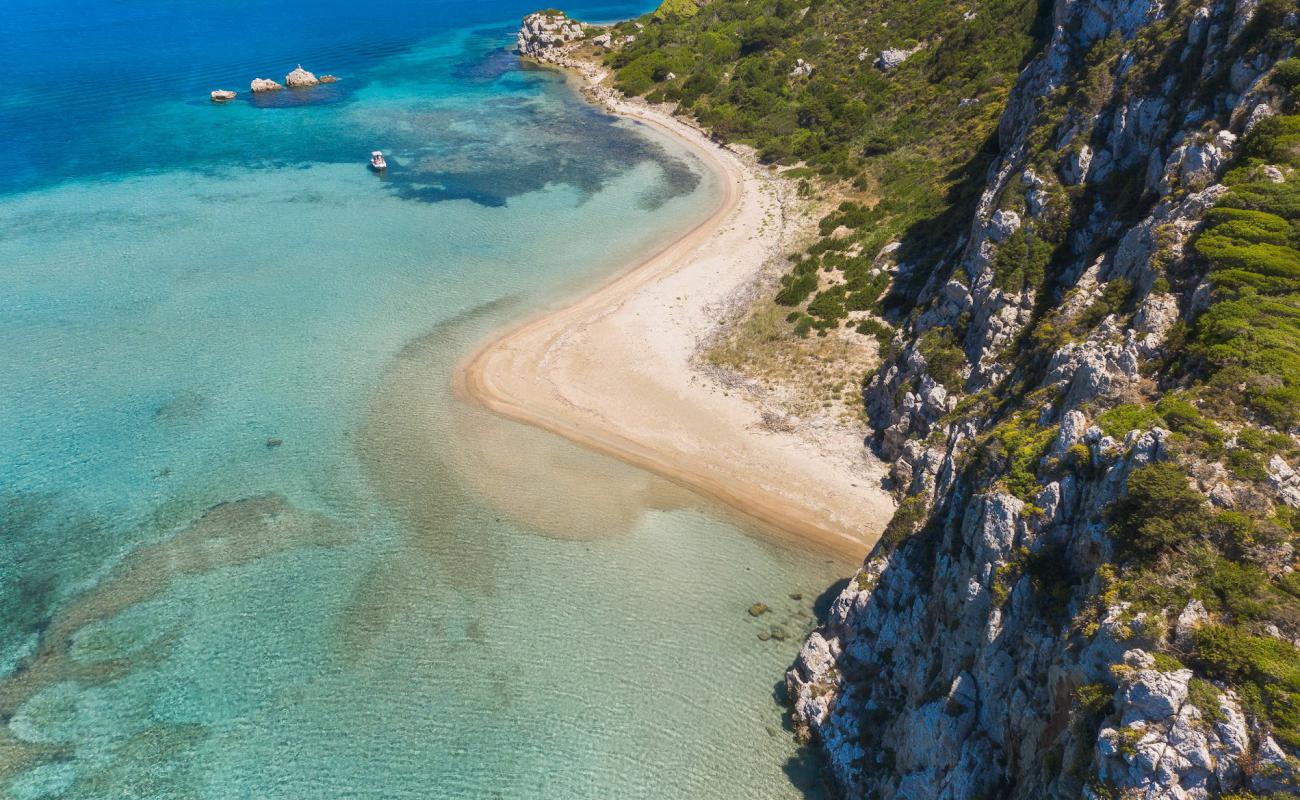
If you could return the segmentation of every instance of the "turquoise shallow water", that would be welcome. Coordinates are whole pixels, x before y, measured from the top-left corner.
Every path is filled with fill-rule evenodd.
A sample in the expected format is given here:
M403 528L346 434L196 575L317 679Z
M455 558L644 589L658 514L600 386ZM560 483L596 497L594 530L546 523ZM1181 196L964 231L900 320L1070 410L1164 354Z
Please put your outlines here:
M0 793L12 798L201 797L800 797L815 793L816 777L784 729L773 691L811 621L814 596L848 566L749 535L718 509L671 484L459 403L449 387L454 363L494 329L555 302L699 220L716 203L716 186L689 153L637 126L603 117L580 103L555 74L523 68L504 50L517 7L395 5L380 17L329 3L295 25L264 3L128 5L69 2L61 16L18 5L0 29L0 65L31 87L0 102L0 133L30 156L0 172L0 771ZM318 93L212 107L206 92L299 61L345 80ZM124 91L92 104L52 79L64 46L73 65ZM390 152L391 174L383 181L363 167L372 146ZM149 80L164 64L181 65L162 86ZM758 599L775 609L757 620L745 612ZM587 15L610 18L639 10L610 6Z

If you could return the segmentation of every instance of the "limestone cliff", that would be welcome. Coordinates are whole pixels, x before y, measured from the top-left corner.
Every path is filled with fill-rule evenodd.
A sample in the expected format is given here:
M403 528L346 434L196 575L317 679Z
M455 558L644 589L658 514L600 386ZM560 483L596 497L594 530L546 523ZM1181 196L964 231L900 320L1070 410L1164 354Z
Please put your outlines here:
M1294 3L1255 1L1055 0L1051 34L1020 76L1001 116L994 160L966 235L937 263L899 265L912 296L885 363L864 388L864 399L901 500L899 514L786 676L796 729L822 746L833 784L848 798L1202 798L1300 792L1292 665L1300 630L1293 596L1267 588L1294 584L1294 508L1300 505L1294 414L1253 399L1289 390L1287 373L1234 372L1217 384L1207 377L1227 338L1250 333L1206 330L1209 309L1221 302L1274 303L1277 277L1242 294L1206 238L1207 225L1262 212L1271 200L1241 202L1226 178L1279 196L1292 185L1300 135L1266 120L1295 106L1273 71L1293 53L1300 28ZM1134 487L1163 476L1161 465L1180 469L1169 488L1188 518L1137 496ZM1199 559L1251 577L1263 611L1198 567ZM1281 215L1271 247L1294 247L1296 227ZM1223 526L1255 526L1229 548ZM1254 129L1271 125L1278 135L1262 144ZM1212 649L1216 635L1246 653ZM1161 523L1173 545L1153 542ZM1278 300L1283 314L1297 315L1290 299ZM1280 271L1300 268L1282 254ZM1251 450L1258 436L1274 447ZM1190 532L1203 517L1208 533Z

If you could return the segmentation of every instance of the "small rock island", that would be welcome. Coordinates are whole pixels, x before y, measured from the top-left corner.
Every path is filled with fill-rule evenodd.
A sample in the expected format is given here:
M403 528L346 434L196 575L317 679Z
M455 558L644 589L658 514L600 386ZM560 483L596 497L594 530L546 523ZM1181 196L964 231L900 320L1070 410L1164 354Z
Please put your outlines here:
M307 88L319 85L321 82L314 74L302 68L301 63L285 77L285 85L291 88Z
M250 84L250 88L253 93L260 93L278 91L285 87L271 79L261 78L254 78Z
M259 77L252 80L250 84L251 91L255 94L268 93L282 90L286 87L293 89L303 89L310 88L323 84L335 83L339 81L339 77L329 74L325 74L318 77L298 64L295 69L286 75L282 84L272 79ZM235 92L224 90L216 90L211 93L211 97L214 102L224 102L232 99L236 96Z

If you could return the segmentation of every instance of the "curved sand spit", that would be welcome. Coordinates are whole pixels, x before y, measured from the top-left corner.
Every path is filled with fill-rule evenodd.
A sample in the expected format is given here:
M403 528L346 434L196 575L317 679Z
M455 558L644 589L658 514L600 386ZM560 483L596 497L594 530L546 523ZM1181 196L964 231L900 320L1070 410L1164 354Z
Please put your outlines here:
M883 468L846 434L830 446L800 431L774 431L763 425L759 408L693 364L700 346L718 326L718 309L760 277L765 261L784 251L780 198L769 176L677 119L640 105L621 101L613 111L649 125L689 146L718 177L724 187L719 207L700 224L607 283L569 305L504 331L468 357L456 371L457 392L500 414L553 432L656 473L724 502L764 525L861 557L878 536L893 511L893 501L879 486Z

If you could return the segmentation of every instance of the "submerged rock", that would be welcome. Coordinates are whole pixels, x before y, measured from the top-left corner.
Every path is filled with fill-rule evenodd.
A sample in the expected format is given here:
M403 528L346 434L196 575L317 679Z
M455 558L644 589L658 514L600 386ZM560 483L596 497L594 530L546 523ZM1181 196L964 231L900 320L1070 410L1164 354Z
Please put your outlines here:
M285 85L294 88L306 88L318 85L320 81L314 74L302 68L300 64L285 77Z
M761 602L757 602L749 607L748 612L751 616L757 617L768 612L770 610L768 606Z

